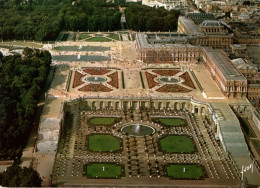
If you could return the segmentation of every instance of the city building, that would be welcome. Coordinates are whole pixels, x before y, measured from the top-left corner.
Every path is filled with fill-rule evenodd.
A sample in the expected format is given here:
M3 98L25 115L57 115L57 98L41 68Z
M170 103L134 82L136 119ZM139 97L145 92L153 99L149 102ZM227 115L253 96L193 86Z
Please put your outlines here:
M203 62L205 66L208 70L212 77L214 79L224 95L228 98L242 98L247 96L247 80L242 73L239 72L225 53L224 51L220 50L215 50L209 47L205 47L204 49L203 47Z

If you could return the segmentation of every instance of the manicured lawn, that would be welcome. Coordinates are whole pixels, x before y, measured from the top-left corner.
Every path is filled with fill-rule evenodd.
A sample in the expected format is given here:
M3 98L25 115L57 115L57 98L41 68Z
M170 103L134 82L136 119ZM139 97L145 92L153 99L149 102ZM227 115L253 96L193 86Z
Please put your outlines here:
M79 39L81 40L84 39L91 37L90 35L80 35Z
M183 119L179 118L162 118L158 119L159 122L160 123L166 126L180 126L185 125L185 121Z
M119 36L116 34L112 34L107 37L114 39L115 40L119 40Z
M120 177L122 173L122 167L119 165L115 164L97 163L93 163L95 164L91 164L87 166L86 167L86 173L88 176L95 177L112 178L116 177ZM103 167L105 167L105 170L103 170Z
M171 135L165 137L160 140L160 144L162 149L162 151L168 152L179 153L190 153L195 151L195 148L192 141L194 141L189 136Z
M176 179L195 179L200 178L204 176L203 169L201 166L185 164L172 164L166 167L166 168L168 176L173 178ZM185 167L185 171L184 173L184 169Z
M117 138L110 135L90 135L88 138L88 144L89 150L96 151L100 151L104 152L115 151L120 150L120 140Z
M90 119L90 123L91 123L95 125L108 125L112 124L115 120L115 118L111 117L101 118L103 117L97 117L99 118L94 118Z
M88 38L87 42L108 42L112 40L102 37L94 37L89 39Z

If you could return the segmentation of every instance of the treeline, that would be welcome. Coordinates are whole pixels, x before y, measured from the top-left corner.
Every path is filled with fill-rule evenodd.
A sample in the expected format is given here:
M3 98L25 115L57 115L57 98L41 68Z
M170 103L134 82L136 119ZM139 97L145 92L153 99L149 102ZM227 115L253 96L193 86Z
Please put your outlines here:
M4 58L0 52L0 60L1 64L0 71L0 133L0 159L4 159L9 158L14 159L21 156L22 150L30 132L38 101L47 77L49 71L51 60L51 54L47 51L34 50L27 48L23 51L23 56L18 55L8 56L4 56Z
M11 39L47 41L48 40L55 40L61 30L84 31L88 30L93 31L111 31L120 29L120 20L121 14L118 7L122 0L115 1L115 3L107 3L106 0L81 0L77 1L67 0L57 0L53 1L47 0L40 0L34 1L30 0L26 1L22 0L2 0L0 3L0 39L6 40Z
M181 13L177 10L172 10L168 11L163 8L155 8L136 4L132 4L125 9L125 12L126 20L128 28L137 31L169 31L169 30L173 31L177 30L178 18L180 14Z

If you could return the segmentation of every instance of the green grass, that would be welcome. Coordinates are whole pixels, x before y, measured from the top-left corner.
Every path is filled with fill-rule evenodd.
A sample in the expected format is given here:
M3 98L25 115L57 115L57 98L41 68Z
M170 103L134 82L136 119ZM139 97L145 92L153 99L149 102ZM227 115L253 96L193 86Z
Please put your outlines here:
M193 144L193 139L188 136L170 135L165 137L161 139L160 140L160 144L162 151L177 153L190 153L195 151L196 149Z
M111 125L113 122L114 124L115 118L111 117L103 117L105 118L101 117L95 117L97 118L92 118L90 119L90 123L96 125Z
M109 42L112 40L102 37L95 37L88 39L87 42Z
M166 167L166 168L168 176L173 178L176 179L198 179L204 177L203 168L200 166L189 164L172 164ZM185 172L183 171L184 169L185 167Z
M117 138L110 135L92 135L88 137L89 150L94 151L100 151L104 152L115 151L120 150L120 140Z
M107 37L115 40L119 40L119 36L116 34L112 34Z
M158 122L166 126L180 126L185 125L185 121L183 119L179 118L160 118L159 117Z
M89 35L80 35L79 39L81 40L92 37Z
M86 167L86 174L89 176L94 177L111 178L120 177L122 173L122 168L121 166L116 164L98 163L93 163L95 164L91 164L87 166ZM105 171L103 171L103 167L105 167Z

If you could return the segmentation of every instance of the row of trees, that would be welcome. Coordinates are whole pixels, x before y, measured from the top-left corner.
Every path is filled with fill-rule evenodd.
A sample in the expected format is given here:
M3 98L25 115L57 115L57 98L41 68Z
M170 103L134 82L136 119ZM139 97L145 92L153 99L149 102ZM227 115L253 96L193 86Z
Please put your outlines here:
M33 49L25 48L22 58L20 55L6 56L3 57L0 53L0 60L1 64L0 73L0 135L0 158L4 159L9 158L14 159L20 157L22 152L23 147L26 141L32 125L38 100L40 95L49 71L51 60L51 54L47 51L31 50Z
M51 40L55 40L61 30L84 31L82 30L99 31L116 30L120 29L120 20L121 14L117 5L121 2L112 3L108 3L104 0L97 0L77 1L73 2L70 0L57 0L53 1L47 0L31 1L33 0L26 1L18 0L12 1L8 0L0 1L0 39L8 40L9 39L25 39L42 41Z
M127 24L130 30L131 29L137 31L170 31L168 30L175 31L177 28L177 24L180 13L178 10L172 10L168 11L163 8L157 8L139 5L140 4L132 4L125 9L125 13Z

